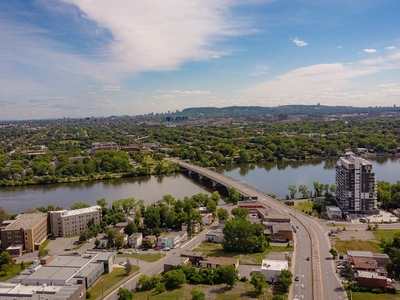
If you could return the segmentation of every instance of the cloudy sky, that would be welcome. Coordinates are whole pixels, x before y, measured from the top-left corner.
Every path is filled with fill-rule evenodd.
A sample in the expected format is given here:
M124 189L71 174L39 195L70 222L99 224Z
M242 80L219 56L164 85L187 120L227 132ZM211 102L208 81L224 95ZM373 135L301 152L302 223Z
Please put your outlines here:
M0 0L0 120L15 119L131 115L181 110L188 107L247 105L272 106L292 104L350 105L355 106L400 106L400 1L392 0L156 0Z

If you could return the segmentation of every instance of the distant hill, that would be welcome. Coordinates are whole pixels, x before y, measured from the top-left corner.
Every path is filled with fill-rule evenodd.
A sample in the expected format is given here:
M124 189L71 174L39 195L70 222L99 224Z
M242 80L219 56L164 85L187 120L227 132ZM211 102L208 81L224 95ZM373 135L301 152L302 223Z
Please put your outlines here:
M271 107L251 106L234 106L218 108L216 107L208 107L186 108L179 113L180 115L201 116L246 116L269 115L287 114L288 115L316 115L339 114L357 114L391 112L400 112L400 107L364 107L342 106L307 105L286 105L284 106Z

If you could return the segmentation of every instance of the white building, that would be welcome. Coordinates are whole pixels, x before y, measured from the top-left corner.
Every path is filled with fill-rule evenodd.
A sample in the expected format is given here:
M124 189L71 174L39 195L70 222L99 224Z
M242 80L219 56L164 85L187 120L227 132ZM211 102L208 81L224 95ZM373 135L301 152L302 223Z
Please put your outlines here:
M101 206L96 205L91 207L73 210L68 211L68 210L55 211L49 212L50 228L51 234L54 236L66 236L75 234L79 234L87 230L89 221L93 220L96 225L101 223L102 210Z
M326 212L327 218L331 220L340 219L342 218L342 212L340 208L335 206L326 206Z
M129 244L131 248L137 248L141 246L142 245L143 237L142 233L133 233L133 234L129 236L128 240L128 244Z
M336 167L336 200L341 208L348 211L359 212L369 212L374 213L377 208L377 188L375 174L372 170L372 163L360 157L356 157L352 152L347 152L345 157L341 157Z
M168 247L172 249L179 248L187 239L187 232L183 231L179 231L181 232L173 232L169 234L165 234L158 237L157 247L158 246L163 248Z
M278 278L283 270L289 270L289 268L288 261L284 260L273 260L263 259L261 266L260 271L265 277L266 282L278 282Z

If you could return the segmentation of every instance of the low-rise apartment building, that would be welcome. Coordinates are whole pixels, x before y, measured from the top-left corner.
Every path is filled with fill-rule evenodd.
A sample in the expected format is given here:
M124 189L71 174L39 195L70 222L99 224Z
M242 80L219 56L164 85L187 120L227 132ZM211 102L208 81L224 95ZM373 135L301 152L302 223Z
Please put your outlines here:
M102 210L101 206L96 205L91 207L73 210L67 210L55 211L49 212L50 231L53 236L60 236L58 237L66 236L74 234L79 234L87 230L89 221L93 220L94 224L100 224L101 222Z

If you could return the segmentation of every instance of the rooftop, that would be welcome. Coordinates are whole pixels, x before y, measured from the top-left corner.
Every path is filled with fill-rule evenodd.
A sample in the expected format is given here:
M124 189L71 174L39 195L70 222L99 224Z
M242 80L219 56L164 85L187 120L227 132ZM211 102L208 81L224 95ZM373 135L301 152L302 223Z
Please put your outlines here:
M333 206L326 206L326 210L328 211L329 210L331 212L341 212L341 209L339 207Z
M371 278L382 279L386 279L386 277L384 276L377 275L379 274L375 272L365 271L358 271L357 274L358 272L358 277L365 278Z
M235 264L235 265L237 264L239 259L235 258L225 257L208 257L203 261L211 262L209 263L214 263L222 265Z
M57 211L55 212L62 213L62 216L65 217L76 215L84 214L86 213L90 213L103 210L102 209L101 206L95 205L97 206L93 206L85 208L73 210L65 210Z
M47 214L43 213L34 213L32 214L21 214L17 216L17 219L10 223L6 228L6 230L18 230L22 228L25 230L28 229L32 229L37 226L40 222L47 218Z
M175 266L185 264L189 261L189 258L187 257L175 257L173 256L169 258L168 261L164 262L165 265L170 265Z
M373 255L372 252L368 251L359 251L347 250L346 253L347 251L347 256L364 257L371 257L372 259Z
M200 257L204 256L204 252L196 252L188 251L184 251L180 254L183 255L196 257Z
M261 270L271 270L280 271L286 269L288 270L289 268L288 261L284 260L273 260L263 259L261 266Z

